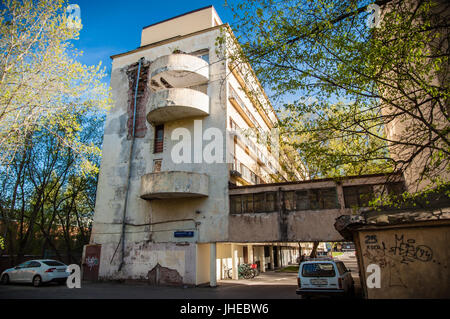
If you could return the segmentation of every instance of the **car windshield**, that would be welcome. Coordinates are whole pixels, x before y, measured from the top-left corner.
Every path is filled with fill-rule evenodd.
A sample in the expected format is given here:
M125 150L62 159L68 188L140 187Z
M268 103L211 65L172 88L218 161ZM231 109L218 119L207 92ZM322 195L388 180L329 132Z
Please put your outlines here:
M332 263L310 263L308 264L304 264L302 268L302 276L307 277L334 277L335 275L335 271Z
M66 265L62 263L57 261L47 260L48 261L43 261L43 263L49 266L64 266Z

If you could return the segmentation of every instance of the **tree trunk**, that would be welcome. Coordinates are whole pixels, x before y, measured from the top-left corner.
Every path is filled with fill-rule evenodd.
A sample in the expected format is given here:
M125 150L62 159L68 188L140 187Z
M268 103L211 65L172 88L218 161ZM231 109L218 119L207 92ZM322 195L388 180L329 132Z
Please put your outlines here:
M313 248L310 255L310 258L316 258L317 256L317 250L319 243L318 241L315 241L313 245Z

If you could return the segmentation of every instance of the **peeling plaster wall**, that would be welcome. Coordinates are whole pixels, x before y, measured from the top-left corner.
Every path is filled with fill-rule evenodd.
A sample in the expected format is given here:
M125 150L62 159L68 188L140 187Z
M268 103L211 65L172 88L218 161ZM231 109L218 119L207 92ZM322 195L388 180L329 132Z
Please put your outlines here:
M115 280L120 279L149 280L149 272L157 265L168 268L177 272L183 278L183 283L194 285L196 284L196 249L195 244L189 244L180 246L173 243L154 243L140 241L142 242L131 242L126 244L125 264L122 272L117 272L120 262L120 251L118 250L114 257L114 252L118 244L108 243L102 245L100 264L100 270L99 279Z

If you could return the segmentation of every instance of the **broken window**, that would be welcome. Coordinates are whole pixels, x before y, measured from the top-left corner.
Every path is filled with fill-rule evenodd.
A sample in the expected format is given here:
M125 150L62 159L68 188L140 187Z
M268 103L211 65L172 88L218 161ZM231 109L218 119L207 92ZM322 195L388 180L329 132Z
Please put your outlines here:
M371 185L360 185L358 186L353 186L343 187L345 204L345 208L360 207L367 207L369 203L374 197L373 186Z
M242 213L242 206L241 195L231 195L230 198L230 213L233 214L238 214Z
M254 196L253 201L254 199L254 208L255 212L264 212L266 208L265 207L265 193L255 193Z
M284 198L284 202L285 210L290 211L296 210L295 209L295 191L285 191L287 192L283 192Z
M308 193L309 192L301 190L303 191L296 191L296 210L305 210L309 209L309 202Z
M310 209L319 209L321 208L320 190L316 189L311 189L313 190L308 190L308 196Z
M242 204L242 213L252 213L254 212L253 203L253 194L243 194L242 196L241 194Z
M393 183L389 183L386 185L387 189L389 195L397 195L402 194L406 190L403 182L395 182Z
M160 172L161 170L162 160L160 159L156 159L158 160L154 160L153 165L153 172Z
M276 211L278 210L277 199L277 193L275 192L267 192L265 193L266 199L266 204L265 211L270 212Z
M320 190L323 203L321 208L326 209L332 209L339 208L339 204L338 202L336 188L328 188L326 189L322 189Z
M337 197L337 193L335 188L325 188L323 189L313 189L294 191L285 192L285 206L286 210L295 210L324 209L332 209L339 208Z

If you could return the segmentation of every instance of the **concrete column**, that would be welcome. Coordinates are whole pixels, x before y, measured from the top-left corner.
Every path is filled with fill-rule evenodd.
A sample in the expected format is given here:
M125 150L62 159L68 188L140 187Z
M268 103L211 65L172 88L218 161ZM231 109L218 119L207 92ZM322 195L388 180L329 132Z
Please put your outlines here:
M249 264L253 264L254 262L253 245L247 245L248 255L248 262Z
M277 246L277 263L276 267L282 267L281 254L281 246Z
M235 244L233 244L231 245L232 261L232 279L237 280L238 278L238 252L237 248Z
M261 247L260 252L260 270L261 272L265 272L266 268L265 270L265 258L264 247L265 246Z
M271 245L269 246L270 258L270 269L273 270L274 270L275 265L274 264L274 256L273 245Z
M217 280L216 253L216 243L210 243L210 286L212 287L216 287L217 285Z

